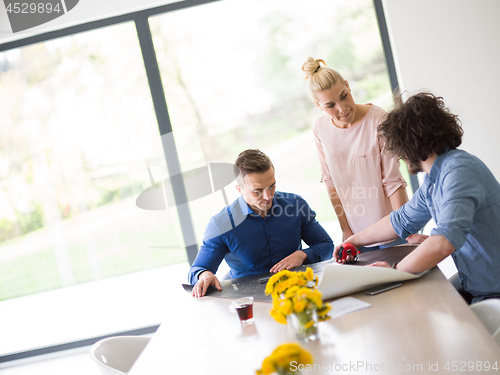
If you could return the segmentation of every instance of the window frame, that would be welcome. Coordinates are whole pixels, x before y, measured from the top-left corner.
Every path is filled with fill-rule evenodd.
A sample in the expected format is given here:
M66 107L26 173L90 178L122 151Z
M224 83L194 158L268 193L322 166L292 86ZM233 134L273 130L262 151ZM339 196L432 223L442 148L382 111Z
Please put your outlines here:
M0 44L0 53L13 49L85 32L126 22L134 21L136 29L152 98L160 135L164 135L172 132L172 127L160 74L160 72L148 19L153 16L196 6L217 2L222 0L187 0L102 19L32 36L17 40ZM106 335L88 338L60 344L3 355L0 355L0 363L23 359L32 357L91 345L104 338L122 335L136 335L154 333L159 326L153 325ZM390 79L392 91L396 90L399 86L382 4L382 0L373 0L374 6ZM184 239L195 238L194 229L191 214L187 205L179 205L178 214ZM176 150L168 150L164 149L164 154L169 172L180 170L180 162ZM174 186L174 197L176 202L186 202L186 190L182 179L180 184ZM198 251L197 244L186 247L189 264L192 264ZM410 176L410 183L414 192L418 187L418 181L416 176Z

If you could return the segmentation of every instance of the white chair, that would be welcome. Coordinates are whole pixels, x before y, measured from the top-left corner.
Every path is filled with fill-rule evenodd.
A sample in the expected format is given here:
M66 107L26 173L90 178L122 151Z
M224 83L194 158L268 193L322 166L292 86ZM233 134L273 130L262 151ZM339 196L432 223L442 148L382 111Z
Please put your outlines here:
M127 374L152 337L142 336L117 336L100 340L91 347L90 354L92 358L97 364L102 374L103 375L122 375Z
M492 336L492 337L500 347L500 299L487 299L471 305L471 308L485 326Z

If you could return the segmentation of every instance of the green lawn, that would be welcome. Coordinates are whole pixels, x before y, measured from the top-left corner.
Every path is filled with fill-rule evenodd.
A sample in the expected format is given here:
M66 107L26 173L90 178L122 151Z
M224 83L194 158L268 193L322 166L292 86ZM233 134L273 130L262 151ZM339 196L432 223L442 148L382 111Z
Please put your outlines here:
M135 205L135 197L110 204L79 215L75 218L65 220L55 225L46 227L15 239L0 244L0 300L8 299L95 280L186 261L186 252L179 244L173 221L168 211L153 212L139 210ZM174 248L166 248L161 246L169 246Z

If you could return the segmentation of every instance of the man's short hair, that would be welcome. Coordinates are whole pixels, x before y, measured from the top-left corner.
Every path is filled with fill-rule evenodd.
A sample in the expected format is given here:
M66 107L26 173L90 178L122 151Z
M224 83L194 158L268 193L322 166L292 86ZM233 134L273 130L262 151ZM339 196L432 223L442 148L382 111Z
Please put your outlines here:
M378 127L379 136L386 139L386 149L392 154L412 164L417 164L426 160L433 153L439 155L445 152L448 147L454 149L460 145L463 134L463 130L457 115L452 114L445 105L442 97L437 97L431 93L423 92L412 96L405 102L388 113L385 119Z
M234 164L234 171L236 176L238 176L238 183L242 184L244 176L250 173L264 173L268 171L271 167L275 168L274 167L270 159L266 154L261 151L257 149L249 149L240 153L237 158Z

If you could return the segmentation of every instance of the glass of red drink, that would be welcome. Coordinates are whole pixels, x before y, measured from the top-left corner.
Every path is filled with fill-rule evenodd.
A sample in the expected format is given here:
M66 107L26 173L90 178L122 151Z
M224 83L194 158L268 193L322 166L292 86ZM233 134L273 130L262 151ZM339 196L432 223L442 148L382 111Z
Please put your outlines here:
M254 320L253 315L253 297L244 297L236 300L232 302L232 306L237 313L242 324L247 325L252 324Z

